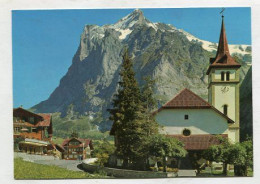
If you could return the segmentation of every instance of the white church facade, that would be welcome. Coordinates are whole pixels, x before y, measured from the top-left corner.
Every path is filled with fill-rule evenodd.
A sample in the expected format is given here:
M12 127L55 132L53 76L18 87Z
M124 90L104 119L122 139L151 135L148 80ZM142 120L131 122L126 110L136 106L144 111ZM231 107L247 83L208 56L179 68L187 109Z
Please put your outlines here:
M239 142L239 81L240 83L239 74L239 68L242 66L234 60L230 54L227 41L223 16L222 19L222 24L217 53L215 58L211 58L209 67L207 71L208 79L208 102L203 99L188 89L184 89L171 100L154 112L155 120L163 127L160 131L160 133L177 138L182 141L183 141L187 150L202 150L207 149L210 145L218 143L215 135L219 135L228 138L232 143Z

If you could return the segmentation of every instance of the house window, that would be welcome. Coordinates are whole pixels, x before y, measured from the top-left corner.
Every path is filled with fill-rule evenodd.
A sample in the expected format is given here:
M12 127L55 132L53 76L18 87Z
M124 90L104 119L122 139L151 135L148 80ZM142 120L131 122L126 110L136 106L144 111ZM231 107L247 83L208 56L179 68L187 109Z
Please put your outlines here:
M227 72L226 75L226 81L229 81L230 79L230 72Z
M37 133L37 129L35 128L31 128L31 132L33 132Z
M14 132L20 132L20 127L15 127L14 130Z
M226 116L228 112L228 107L229 106L225 105L223 107L223 112Z
M191 135L191 131L190 130L185 128L183 131L183 135L186 136L190 136Z
M184 115L184 119L187 120L189 119L189 116L188 115Z
M223 72L221 72L221 81L224 81L224 77L225 73Z

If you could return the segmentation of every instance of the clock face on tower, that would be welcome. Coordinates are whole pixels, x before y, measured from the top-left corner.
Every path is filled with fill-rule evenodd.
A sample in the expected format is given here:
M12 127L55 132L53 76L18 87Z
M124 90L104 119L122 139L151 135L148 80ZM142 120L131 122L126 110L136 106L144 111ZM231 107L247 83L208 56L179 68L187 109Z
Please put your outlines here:
M227 93L229 91L229 87L228 86L225 86L221 87L221 92L223 93Z

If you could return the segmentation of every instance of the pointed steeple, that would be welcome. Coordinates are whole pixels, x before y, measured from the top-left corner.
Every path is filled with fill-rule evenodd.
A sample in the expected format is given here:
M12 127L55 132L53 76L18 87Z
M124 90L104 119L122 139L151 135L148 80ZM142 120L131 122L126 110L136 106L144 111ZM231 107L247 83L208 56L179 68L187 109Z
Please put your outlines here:
M217 54L216 58L217 57L221 57L225 55L225 54L230 55L228 46L228 42L227 41L225 28L224 21L224 17L222 14L222 22L220 35L218 47Z
M216 57L214 58L210 58L210 65L208 69L207 74L209 74L211 68L216 67L218 68L223 67L238 67L238 69L241 65L235 61L235 59L231 56L229 51L227 38L225 28L224 20L224 16L222 14L222 22L220 34L218 47Z

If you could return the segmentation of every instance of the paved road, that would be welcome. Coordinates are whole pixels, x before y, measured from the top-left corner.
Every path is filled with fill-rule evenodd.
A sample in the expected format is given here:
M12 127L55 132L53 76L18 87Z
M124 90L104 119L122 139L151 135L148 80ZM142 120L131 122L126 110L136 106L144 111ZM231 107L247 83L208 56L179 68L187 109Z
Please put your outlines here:
M15 159L16 157L20 157L24 159L23 160L32 162L47 165L55 165L60 167L65 168L69 170L78 171L83 171L77 167L81 162L76 160L58 160L60 159L53 157L55 156L37 155L23 153L19 153L15 152L14 155Z

